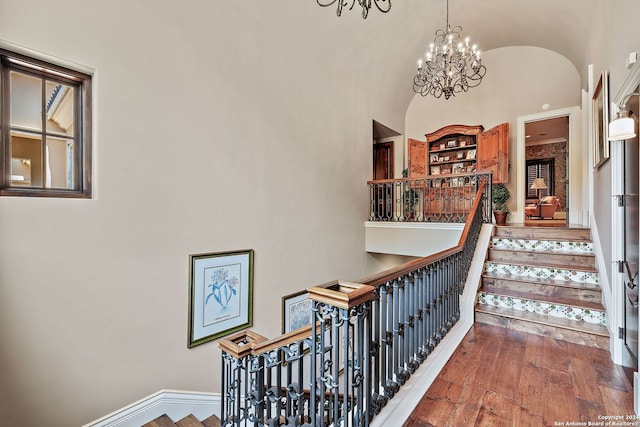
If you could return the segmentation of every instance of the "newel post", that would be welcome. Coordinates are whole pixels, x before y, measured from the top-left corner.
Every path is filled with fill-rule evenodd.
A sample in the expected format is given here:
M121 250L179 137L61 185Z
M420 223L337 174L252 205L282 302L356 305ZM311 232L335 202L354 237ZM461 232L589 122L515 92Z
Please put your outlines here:
M372 326L371 303L376 297L376 287L341 280L308 289L309 297L313 302L312 310L314 319L312 335L311 382L312 395L310 412L314 420L313 426L320 427L332 425L349 426L368 426L370 418L368 408L373 393L371 360Z
M266 338L250 330L246 330L230 336L220 341L219 346L222 351L222 382L221 417L221 426L231 426L252 425L255 417L255 408L251 398L249 374L251 359L252 346L267 341Z

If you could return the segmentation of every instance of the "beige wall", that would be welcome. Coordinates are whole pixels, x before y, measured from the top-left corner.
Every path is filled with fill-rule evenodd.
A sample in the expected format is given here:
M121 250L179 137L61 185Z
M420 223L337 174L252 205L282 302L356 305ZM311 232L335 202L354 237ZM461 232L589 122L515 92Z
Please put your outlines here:
M38 198L1 198L0 207L0 410L6 425L66 427L88 422L163 388L219 392L220 353L215 342L187 349L188 254L253 248L255 252L254 330L269 337L279 335L281 296L334 279L354 280L368 274L367 264L378 265L364 253L364 222L369 214L366 182L371 176L372 118L402 130L402 112L389 103L377 105L367 95L378 81L376 72L364 79L355 74L335 78L334 45L328 46L321 60L305 51L311 39L321 39L325 31L312 25L318 17L318 5L291 1L286 12L297 18L284 21L272 4L233 2L150 2L65 0L61 2L0 1L0 39L95 69L95 196L91 201ZM331 26L336 24L335 14L323 9ZM376 89L376 98L392 98L384 89ZM52 22L62 26L51 32Z

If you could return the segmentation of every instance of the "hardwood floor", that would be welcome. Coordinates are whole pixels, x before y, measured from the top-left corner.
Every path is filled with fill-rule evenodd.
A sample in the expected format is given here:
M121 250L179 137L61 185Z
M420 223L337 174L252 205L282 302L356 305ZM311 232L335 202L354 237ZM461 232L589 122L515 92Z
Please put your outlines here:
M476 323L472 328L404 425L405 426L559 426L579 422L605 423L604 416L633 416L633 389L622 367L613 364L607 351L498 327ZM640 425L634 419L630 425Z

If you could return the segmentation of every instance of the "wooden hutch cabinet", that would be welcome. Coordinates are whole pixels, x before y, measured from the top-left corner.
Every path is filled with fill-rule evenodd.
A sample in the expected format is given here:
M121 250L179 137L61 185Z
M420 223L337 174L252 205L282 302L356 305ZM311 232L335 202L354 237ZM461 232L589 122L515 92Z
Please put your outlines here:
M409 178L415 178L473 172L478 171L493 171L493 183L504 183L508 182L509 148L509 123L503 123L485 132L483 126L449 125L426 135L426 141L409 139L408 143L409 163Z

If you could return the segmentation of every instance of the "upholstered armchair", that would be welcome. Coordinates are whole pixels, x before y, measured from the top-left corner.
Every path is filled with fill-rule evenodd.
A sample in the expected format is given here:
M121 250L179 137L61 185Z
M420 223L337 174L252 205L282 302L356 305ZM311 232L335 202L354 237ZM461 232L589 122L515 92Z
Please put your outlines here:
M529 218L533 217L548 218L553 219L555 213L557 209L560 205L560 202L557 196L548 196L541 198L539 202L535 204L530 204L525 207L525 215Z

